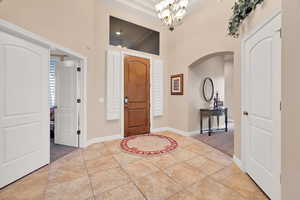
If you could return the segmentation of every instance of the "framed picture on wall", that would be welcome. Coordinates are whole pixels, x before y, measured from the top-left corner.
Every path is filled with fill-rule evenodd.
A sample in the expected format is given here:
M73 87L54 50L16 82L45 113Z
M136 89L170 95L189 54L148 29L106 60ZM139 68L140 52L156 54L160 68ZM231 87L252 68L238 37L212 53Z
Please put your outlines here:
M184 93L184 75L182 74L178 74L176 75L172 75L171 78L171 95L183 95Z

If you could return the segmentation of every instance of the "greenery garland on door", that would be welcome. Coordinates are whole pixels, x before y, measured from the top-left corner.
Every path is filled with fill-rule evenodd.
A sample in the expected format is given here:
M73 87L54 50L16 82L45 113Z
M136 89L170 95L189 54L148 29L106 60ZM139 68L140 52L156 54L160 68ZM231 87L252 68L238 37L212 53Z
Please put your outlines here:
M228 29L229 33L228 34L233 37L236 38L240 37L239 36L239 28L242 23L250 14L250 13L256 9L257 5L262 4L264 0L236 0L236 1L233 7L232 6L233 14L233 15L230 20Z

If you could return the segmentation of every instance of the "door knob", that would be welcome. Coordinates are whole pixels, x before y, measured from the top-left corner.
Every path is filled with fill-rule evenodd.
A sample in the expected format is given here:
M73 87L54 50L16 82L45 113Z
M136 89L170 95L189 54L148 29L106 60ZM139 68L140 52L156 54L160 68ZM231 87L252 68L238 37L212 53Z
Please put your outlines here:
M128 97L125 97L124 99L124 103L127 104L128 102Z
M248 116L249 114L246 110L245 112L244 110L243 115Z

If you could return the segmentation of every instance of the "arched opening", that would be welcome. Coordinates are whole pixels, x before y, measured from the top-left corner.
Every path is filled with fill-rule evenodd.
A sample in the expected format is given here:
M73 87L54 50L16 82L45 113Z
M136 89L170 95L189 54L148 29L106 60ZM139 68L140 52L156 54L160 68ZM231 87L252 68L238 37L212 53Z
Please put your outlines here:
M189 78L187 87L188 91L189 111L188 115L189 119L188 121L189 131L195 133L193 137L231 156L233 156L234 150L234 125L232 113L233 109L233 57L233 52L220 52L216 53L210 54L199 59L189 66ZM203 86L205 78L210 78L213 82L214 90L213 99L210 101L205 100L203 92ZM219 109L225 111L216 115L212 114L214 109ZM218 94L218 107L214 107L215 99ZM227 110L227 126L228 128L226 133L226 108ZM210 110L204 114L203 109ZM209 115L211 119L210 126L209 125ZM210 131L212 135L208 135ZM201 119L201 112L202 113L202 121ZM201 120L203 125L201 127Z

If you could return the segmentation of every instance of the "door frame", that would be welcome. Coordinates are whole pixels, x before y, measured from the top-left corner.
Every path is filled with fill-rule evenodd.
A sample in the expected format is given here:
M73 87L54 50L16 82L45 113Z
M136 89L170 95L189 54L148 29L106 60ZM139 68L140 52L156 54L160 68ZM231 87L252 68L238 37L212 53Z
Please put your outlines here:
M281 17L281 10L276 10L273 14L262 23L259 25L252 31L248 34L242 38L241 45L241 106L240 110L241 116L241 150L241 168L246 174L247 172L246 158L246 154L247 150L246 147L247 139L246 141L247 129L247 124L246 117L241 113L246 110L247 110L246 99L246 76L247 76L245 68L246 62L246 51L245 53L246 42L260 30L270 23L273 20L277 17ZM280 133L278 138L276 138L276 145L275 149L278 154L280 172L276 172L274 173L279 173L281 177L282 161L282 147L281 143L282 139L281 124L278 125L279 131ZM274 193L275 199L273 200L281 200L281 187L277 187L276 189L278 192ZM282 63L280 63L281 65L281 69L282 67ZM279 75L282 76L282 74Z
M81 85L80 83L81 94L80 121L81 126L80 145L81 148L86 147L87 143L87 86L87 73L88 61L87 57L83 56L80 54L70 49L64 47L47 39L46 39L39 35L29 31L16 25L2 19L0 19L0 30L6 33L25 40L29 41L33 43L49 49L49 64L50 62L50 50L57 50L69 55L70 55L75 59L79 60L81 67ZM49 142L50 140L50 132L49 134ZM49 116L50 114L50 107L49 109ZM49 90L49 87L46 89ZM47 73L47 77L49 76ZM50 145L49 148L50 150Z
M122 68L121 66L121 118L120 122L121 128L121 132L120 134L122 138L125 137L125 119L124 115L125 111L124 106L124 84L125 86L124 79L124 70L125 72L124 60L126 56L133 56L142 58L149 59L150 65L150 88L149 87L150 91L150 132L151 132L153 125L152 103L152 57L147 55L126 51L121 51L121 60L122 58L121 64Z
M75 86L76 100L79 99L83 100L82 99L82 91L85 91L82 87L83 82L82 81L84 77L83 76L82 72L83 67L82 62L83 61L78 58L74 57L74 55L69 54L65 52L60 52L62 55L70 57L72 61L76 64L72 67L74 71L72 71L72 73L74 72L76 81ZM75 104L76 113L74 113L74 118L76 119L75 126L76 130L74 131L81 130L82 133L82 131L81 120L78 124L78 119L82 119L81 118L83 112L82 108L81 103L79 104L74 102ZM63 60L60 55L56 54L52 54L51 49L50 52L50 59L55 61L60 64L55 66L56 68L60 67L64 67L63 64ZM61 85L57 83L57 79L56 81L56 86L55 84L56 92L56 99L59 98L57 92ZM80 147L85 147L82 143L83 139L81 134L81 136L79 139ZM78 135L75 134L74 137L76 137L76 143L73 147L78 147ZM81 70L79 73L77 70L78 66ZM57 69L55 72L56 76L58 74ZM55 121L55 127L57 126L56 122L58 121ZM55 137L56 136L56 132L54 132Z

